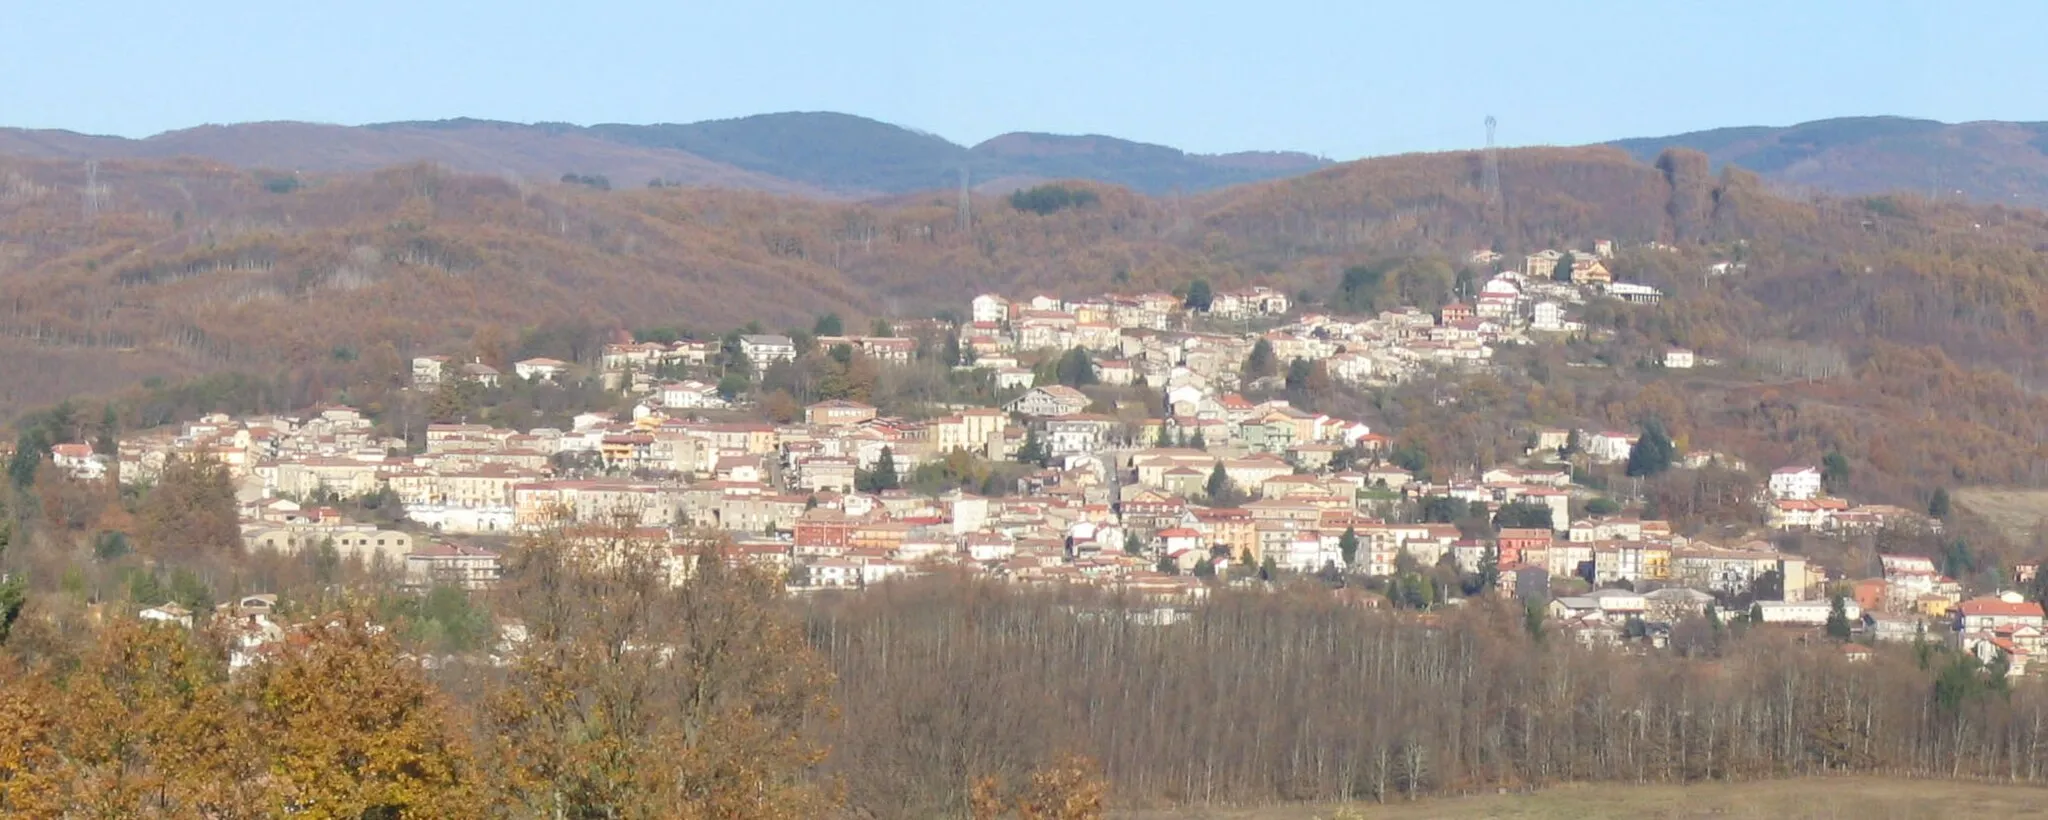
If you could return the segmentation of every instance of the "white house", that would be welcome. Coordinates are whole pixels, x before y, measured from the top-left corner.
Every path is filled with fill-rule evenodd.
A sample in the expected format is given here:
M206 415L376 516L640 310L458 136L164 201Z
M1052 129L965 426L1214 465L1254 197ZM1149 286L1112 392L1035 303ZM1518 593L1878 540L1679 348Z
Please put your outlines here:
M795 343L790 337L778 335L742 335L740 339L741 352L755 365L764 367L770 363L791 361L796 357Z
M998 323L1008 318L1010 303L1003 297L991 294L982 294L971 300L971 320L976 323Z
M1763 623L1776 623L1798 625L1819 626L1825 624L1832 610L1832 602L1828 600L1810 600L1806 601L1758 601L1753 604L1761 610ZM1851 600L1844 602L1845 614L1852 623L1861 619L1862 611L1858 604Z
M1030 388L1035 384L1035 373L1031 369L1013 366L997 368L994 372L994 387L999 390Z
M663 407L675 409L717 409L725 407L727 403L718 393L715 386L691 380L686 382L666 384L660 389L660 399Z
M1557 302L1546 300L1535 303L1533 310L1530 328L1534 330L1552 332L1560 332L1565 330L1564 307Z
M1684 348L1674 347L1666 350L1663 359L1663 366L1669 369L1689 369L1695 366L1695 355L1693 351Z
M412 359L412 381L417 388L438 385L446 375L446 367L451 361L450 357L442 355L419 356Z
M1590 458L1598 462L1607 463L1626 461L1638 437L1619 432L1607 431L1589 435L1583 436L1583 449Z
M1034 388L1008 405L1006 410L1028 416L1059 416L1083 412L1091 402L1086 395L1075 389L1064 385L1050 385Z
M568 371L568 363L550 358L533 358L516 362L514 366L515 373L519 378L534 381L554 382Z
M1772 497L1777 499L1810 500L1818 496L1823 488L1822 473L1818 468L1808 465L1795 465L1781 468L1773 472L1769 479L1768 490Z

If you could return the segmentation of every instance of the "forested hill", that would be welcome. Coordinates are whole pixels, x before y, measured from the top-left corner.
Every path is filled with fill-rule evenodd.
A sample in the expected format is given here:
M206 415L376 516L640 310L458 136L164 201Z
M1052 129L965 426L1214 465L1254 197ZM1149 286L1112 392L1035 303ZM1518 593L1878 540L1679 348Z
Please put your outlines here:
M1646 162L1673 145L1707 152L1716 165L1731 163L1757 172L1776 183L1844 194L1871 194L1903 190L1988 203L2048 207L2048 122L2009 122L1985 121L1956 124L1898 117L1853 117L1822 120L1785 127L1745 127L1723 128L1662 137L1626 139L1612 143Z
M1769 442L1930 431L1927 418L1942 418L1943 434L1894 447L1900 468L2005 482L2026 479L2035 442L2048 440L2048 409L2026 387L2048 346L2048 219L2039 211L1930 202L1914 196L1787 200L1755 176L1681 149L1644 164L1613 147L1503 151L1501 208L1488 207L1475 151L1350 162L1306 175L1190 196L1148 197L1123 188L1068 182L1067 208L1018 207L1008 196L976 196L967 229L949 192L860 203L699 188L597 190L582 183L537 183L416 165L348 175L255 173L194 160L101 162L89 197L82 163L0 159L0 410L8 414L83 392L107 392L151 378L227 372L289 377L281 403L320 401L407 356L478 349L588 361L599 343L628 328L681 325L718 333L756 319L769 329L795 327L828 310L861 321L961 309L976 292L1082 294L1178 289L1199 278L1219 288L1262 283L1316 300L1333 294L1346 266L1426 260L1389 274L1387 299L1434 310L1481 271L1456 272L1472 248L1496 247L1509 255L1615 239L1617 275L1666 289L1665 304L1610 318L1623 331L1602 354L1630 358L1671 343L1732 360L1803 350L1855 382L1820 380L1725 396L1740 412L1723 420ZM1747 265L1742 276L1705 277L1707 266L1725 260Z
M135 140L53 131L0 129L0 155L73 160L198 157L246 168L304 172L354 172L427 161L459 171L552 180L567 177L609 187L641 187L655 184L742 189L835 198L859 198L956 187L963 169L974 183L989 183L1004 193L1037 180L1078 177L1151 193L1194 192L1306 172L1329 164L1320 158L1294 152L1251 152L1222 155L1189 154L1173 148L1096 135L1006 134L969 148L910 128L846 114L804 111L682 124L576 126L556 123L524 124L468 119L389 123L357 127L288 122L203 126Z

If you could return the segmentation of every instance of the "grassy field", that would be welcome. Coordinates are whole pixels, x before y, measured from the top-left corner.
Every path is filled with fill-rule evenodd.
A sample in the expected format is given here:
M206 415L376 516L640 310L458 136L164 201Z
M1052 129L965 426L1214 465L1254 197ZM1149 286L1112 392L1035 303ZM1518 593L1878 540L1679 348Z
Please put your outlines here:
M2048 517L2048 490L2022 490L1983 488L1971 488L1956 491L1953 496L1955 503L1960 507L1985 518L2002 531L2012 543L2019 545L2032 544L2034 533Z
M1124 812L1113 816L1121 820L1582 820L1611 820L1717 818L1732 820L1933 820L1937 818L2048 818L2048 788L1955 782L1847 777L1686 786L1634 786L1588 785L1557 787L1532 794L1450 798L1401 803Z

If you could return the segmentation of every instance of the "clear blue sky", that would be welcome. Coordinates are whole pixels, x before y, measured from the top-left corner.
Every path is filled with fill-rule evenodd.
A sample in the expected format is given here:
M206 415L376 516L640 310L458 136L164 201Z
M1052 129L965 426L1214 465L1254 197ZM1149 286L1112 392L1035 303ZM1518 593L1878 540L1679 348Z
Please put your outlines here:
M1197 150L1300 149L1340 158L1479 145L1484 115L1497 115L1503 144L1576 143L1740 124L1783 124L1838 115L1890 113L1945 119L2048 119L2048 61L2039 56L2048 3L1866 0L1675 0L1442 2L1146 0L873 0L861 4L820 0L535 0L282 2L275 0L0 0L0 124L137 136L204 123L283 119L346 123L467 116L521 121L680 122L786 110L837 110L916 127L968 144L1011 130L1110 134Z

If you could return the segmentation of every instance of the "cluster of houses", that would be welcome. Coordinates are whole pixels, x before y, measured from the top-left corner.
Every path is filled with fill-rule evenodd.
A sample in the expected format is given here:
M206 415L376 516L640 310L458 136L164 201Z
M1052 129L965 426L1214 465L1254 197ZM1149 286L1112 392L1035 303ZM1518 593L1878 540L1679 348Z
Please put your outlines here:
M1492 576L1501 592L1544 603L1550 615L1580 636L1619 638L1633 622L1670 622L1774 579L1777 600L1757 601L1762 622L1817 628L1832 612L1822 572L1760 540L1726 547L1674 534L1668 523L1623 515L1589 517L1568 469L1541 460L1434 483L1383 460L1390 439L1359 421L1302 410L1241 379L1245 361L1263 341L1278 362L1321 361L1332 378L1360 384L1396 382L1425 368L1486 363L1494 346L1586 330L1572 309L1597 296L1647 304L1662 295L1611 278L1607 243L1571 255L1569 282L1554 276L1566 254L1543 250L1512 270L1485 251L1470 260L1498 268L1473 297L1430 314L1410 307L1361 318L1297 313L1287 295L1261 286L1213 294L1205 312L1160 293L1082 299L975 297L966 322L913 328L913 334L819 338L819 346L845 346L883 365L912 362L931 331L956 333L964 368L988 371L1008 400L999 406L955 406L929 418L895 418L854 400L818 401L784 424L736 407L701 375L721 355L718 341L624 342L604 346L599 368L606 385L640 397L631 413L583 412L562 429L433 424L420 448L384 435L354 408L327 405L298 416L206 417L171 431L130 436L112 457L69 443L52 453L57 465L80 477L151 482L170 457L199 456L223 463L237 482L246 545L290 553L319 549L400 571L407 583L485 587L499 579L503 539L545 529L594 532L615 526L672 549L677 579L706 530L722 532L729 558L785 572L794 590L857 588L947 565L1020 583L1088 583L1184 603L1201 597L1235 567L1390 576L1409 564ZM2021 668L2042 627L2000 616L2012 606L1962 600L1959 586L1917 563L1887 560L1886 578L1854 585L1853 616L1880 640L1946 617L1965 649ZM1772 473L1766 499L1774 528L1842 532L1896 525L1908 512L1829 499L1814 467ZM1028 363L1074 347L1089 351L1097 382L1156 390L1162 414L1128 402L1107 406L1075 387L1038 383ZM1479 532L1399 514L1440 497L1488 512L1510 505L1547 512L1547 523ZM1624 462L1637 437L1612 431L1540 430L1532 452L1577 446L1593 462ZM413 361L413 383L424 390L458 377L493 383L501 374L484 364L428 355ZM1018 464L979 483L950 476L942 492L902 490L928 466L948 467L964 454L972 464ZM376 495L400 505L406 522L395 528L352 522L336 511L337 500ZM757 366L796 358L798 344L787 335L741 335L738 351ZM559 383L574 367L548 358L517 362L516 378ZM1721 454L1697 453L1684 463L1745 467ZM1671 349L1665 366L1693 367L1692 352Z

